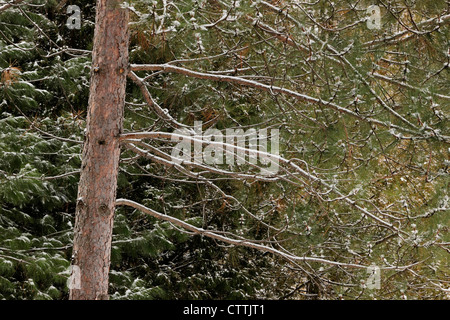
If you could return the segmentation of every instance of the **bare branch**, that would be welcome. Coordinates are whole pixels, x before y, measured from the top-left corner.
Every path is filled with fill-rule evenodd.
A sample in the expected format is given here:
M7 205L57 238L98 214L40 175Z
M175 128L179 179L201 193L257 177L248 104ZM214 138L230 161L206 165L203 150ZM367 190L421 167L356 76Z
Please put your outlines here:
M0 7L0 14L3 10L4 11L10 8L11 7L12 7L16 6L20 4L25 0L13 0L15 1L8 2L5 4L1 6Z
M335 266L366 269L368 266L348 263L342 263L325 259L312 257L302 257L287 253L268 246L253 242L250 240L241 240L235 239L218 234L218 232L214 230L208 230L194 226L184 221L168 215L160 213L131 200L125 199L116 199L116 206L128 206L150 215L160 220L167 221L177 226L181 227L197 234L203 235L213 239L219 240L234 245L247 247L259 250L265 252L269 252L273 254L289 261L300 262L315 262L333 265Z
M160 107L157 102L153 99L144 82L143 79L139 78L135 73L131 71L128 76L133 82L137 84L140 89L143 96L148 105L153 109L160 118L170 123L176 128L189 127L180 123L171 116L167 110Z
M225 75L220 75L196 71L167 64L140 64L142 65L133 64L130 68L134 71L159 71L177 73L200 79L234 83L241 85L256 88L268 92L272 94L279 93L288 95L302 101L320 105L321 106L333 109L342 113L347 114L358 119L375 125L379 125L390 129L394 129L411 134L423 136L419 131L410 129L382 121L369 117L365 117L355 112L331 102L324 101L289 89L265 84L252 80L246 79L241 77ZM442 136L440 137L443 139L450 142L450 137ZM435 137L432 133L430 137Z
M254 242L248 239L243 240L241 239L235 239L218 234L218 231L212 230L208 230L194 226L184 221L168 215L160 213L150 208L144 206L134 201L126 199L116 199L116 206L129 206L154 217L160 220L167 221L179 227L181 227L194 233L218 240L237 246L241 246L251 248L265 252L269 252L290 262L313 262L348 268L354 268L367 269L367 266L358 264L338 262L321 258L301 256L298 256L288 252L279 250L273 247ZM389 270L405 270L417 264L418 263L406 266L389 266L381 267L381 269Z

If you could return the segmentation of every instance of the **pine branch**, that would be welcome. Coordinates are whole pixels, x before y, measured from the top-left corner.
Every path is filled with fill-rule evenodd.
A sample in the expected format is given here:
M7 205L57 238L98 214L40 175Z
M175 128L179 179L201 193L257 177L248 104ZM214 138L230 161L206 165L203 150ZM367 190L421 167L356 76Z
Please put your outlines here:
M11 7L12 7L16 6L20 4L25 0L14 0L16 1L9 2L0 7L0 14L3 10L4 11L10 8Z
M395 129L407 133L419 136L425 139L430 138L437 138L446 142L446 143L450 143L450 137L446 136L436 136L435 132L427 133L430 135L425 135L417 130L411 129L393 124L389 122L384 122L370 117L366 117L332 102L324 101L321 99L313 97L285 88L269 85L256 81L236 76L222 75L196 71L181 67L174 66L167 63L165 64L131 64L131 71L161 71L169 73L176 73L181 74L199 79L233 83L244 86L256 88L270 93L273 95L276 93L284 94L305 102L316 104L351 116L359 120L367 122L373 125L378 125L390 129ZM383 106L389 110L395 115L409 124L409 121L405 119L384 103Z
M150 208L144 206L134 201L126 199L116 199L116 206L129 206L154 217L160 220L167 221L177 226L198 234L233 245L246 247L262 251L271 253L284 259L290 262L313 262L336 266L343 267L352 268L367 269L368 266L358 264L338 262L321 258L301 256L298 256L288 252L281 251L272 247L258 243L256 243L248 239L236 239L224 236L213 230L208 230L194 226L184 221L168 215L160 213ZM405 270L417 264L417 263L405 266L393 266L381 267L381 269L400 270Z
M144 157L151 159L156 162L171 167L181 167L185 165L202 169L212 173L226 175L243 179L251 179L265 181L268 177L253 174L255 175L232 172L204 165L203 164L189 161L184 161L180 164L173 162L167 154L166 159L154 155L133 145L133 141L124 139L138 138L165 137L170 140L173 136L192 141L202 142L204 141L193 137L161 132L144 132L142 133L133 133L121 135L122 141L126 143L127 148ZM380 218L365 208L359 205L355 201L350 198L350 195L346 195L339 191L336 187L332 186L324 180L302 169L292 161L277 155L270 155L269 161L276 161L289 167L293 170L289 173L295 178L294 172L298 173L309 181L319 183L327 188L339 197L330 201L342 200L351 206L355 208L364 215L369 217L378 222L385 227L395 231L399 235L408 235L407 233L397 228L392 224ZM239 150L239 147L220 142L211 141L207 143L224 147L229 146ZM254 151L264 155L269 154L266 152ZM279 176L278 179L284 179Z

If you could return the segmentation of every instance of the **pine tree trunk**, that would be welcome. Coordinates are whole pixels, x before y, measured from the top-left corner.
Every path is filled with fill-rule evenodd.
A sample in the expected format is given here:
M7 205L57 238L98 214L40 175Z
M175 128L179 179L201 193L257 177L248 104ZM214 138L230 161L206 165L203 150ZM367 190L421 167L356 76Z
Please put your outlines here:
M126 79L128 68L128 43L129 39L128 22L128 13L126 9L120 9L120 0L97 0L96 23L92 56L92 65L89 104L87 119L86 139L84 144L81 174L78 190L74 236L72 264L78 267L80 272L80 288L75 287L70 289L70 299L82 300L108 299L108 278L110 263L111 245L117 181L120 152L119 137L122 131L123 113L125 98Z

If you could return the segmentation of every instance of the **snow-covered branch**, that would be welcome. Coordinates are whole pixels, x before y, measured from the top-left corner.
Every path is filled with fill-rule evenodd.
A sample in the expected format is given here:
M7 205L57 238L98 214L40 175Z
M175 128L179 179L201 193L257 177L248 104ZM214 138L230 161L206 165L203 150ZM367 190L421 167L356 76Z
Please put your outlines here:
M184 160L180 163L173 161L168 154L163 157L154 155L150 152L139 148L133 144L133 139L137 140L147 138L166 138L164 139L181 138L195 142L204 143L205 141L191 136L161 132L144 132L140 133L133 133L123 134L121 137L122 142L125 143L127 148L141 155L161 164L172 167L185 165L208 171L212 173L230 176L237 178L265 181L271 181L281 179L288 180L281 176L273 178L254 174L248 174L229 171L205 165L201 163ZM269 154L265 152L250 150L246 149L247 152L255 152L263 154L273 161L275 160L279 163L285 165L288 169L283 169L295 178L295 174L299 174L312 183L318 183L326 188L338 196L338 198L332 201L339 200L344 201L364 215L378 222L383 226L395 231L399 236L403 235L407 235L407 233L399 229L392 224L384 220L357 203L357 202L351 199L350 195L345 195L334 186L322 179L304 170L294 162L277 155ZM233 148L240 148L238 146L230 145L226 143L213 141L208 141L207 144L216 145L226 149L226 147Z
M3 10L4 11L10 8L11 7L12 7L16 6L20 4L25 0L14 0L16 1L7 2L1 6L0 7L0 14Z
M121 198L116 200L116 206L129 206L154 217L160 220L167 221L179 227L181 227L196 234L198 234L236 246L241 246L250 248L265 252L269 252L290 262L306 262L310 263L314 262L324 264L341 267L352 268L358 268L367 269L368 266L358 264L341 262L329 260L322 258L315 257L299 256L286 251L279 250L273 247L255 242L249 239L236 239L219 234L219 232L214 230L209 230L194 226L184 221L168 215L160 213L143 205L131 200ZM409 265L407 266L392 266L380 267L383 269L405 270L414 265Z
M277 93L287 95L302 101L319 105L323 107L329 108L356 118L359 120L391 129L395 129L407 133L422 136L421 132L375 119L370 117L365 117L347 108L342 107L335 103L306 95L290 89L266 84L256 81L236 76L220 75L197 71L168 64L131 64L131 70L136 71L161 71L169 73L177 73L196 78L221 82L227 82L234 83L239 85L251 87L274 94Z

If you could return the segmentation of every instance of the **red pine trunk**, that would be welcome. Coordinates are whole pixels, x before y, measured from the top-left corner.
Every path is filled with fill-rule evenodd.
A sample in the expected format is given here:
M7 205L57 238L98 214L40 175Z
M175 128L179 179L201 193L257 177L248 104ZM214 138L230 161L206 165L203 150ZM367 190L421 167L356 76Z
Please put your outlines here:
M83 150L83 158L78 193L74 234L73 253L73 265L79 266L80 274L80 288L70 288L70 299L77 300L108 299L108 287L112 233L120 152L119 137L122 131L123 113L125 98L126 79L128 68L128 44L129 38L127 9L120 9L120 0L97 0L96 24L94 38L89 104L87 119L86 139Z

